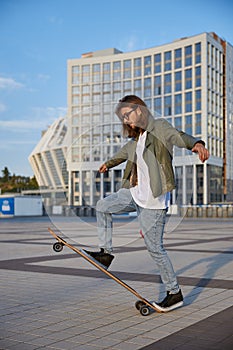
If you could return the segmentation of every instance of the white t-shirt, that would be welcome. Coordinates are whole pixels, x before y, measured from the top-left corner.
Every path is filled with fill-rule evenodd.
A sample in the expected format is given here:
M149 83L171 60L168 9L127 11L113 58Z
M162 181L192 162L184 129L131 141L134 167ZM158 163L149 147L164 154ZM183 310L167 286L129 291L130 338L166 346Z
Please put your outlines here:
M160 196L155 198L152 193L150 186L149 172L146 164L143 158L143 153L145 146L145 142L147 134L146 130L142 135L140 135L138 140L136 149L137 159L137 172L138 184L130 189L133 198L136 203L141 207L149 209L165 209L169 207L170 194L169 192Z

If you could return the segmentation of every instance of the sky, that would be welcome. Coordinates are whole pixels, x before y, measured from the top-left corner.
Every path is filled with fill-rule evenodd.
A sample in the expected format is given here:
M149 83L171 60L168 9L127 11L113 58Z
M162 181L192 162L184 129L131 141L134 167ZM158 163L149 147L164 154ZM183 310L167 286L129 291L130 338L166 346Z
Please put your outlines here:
M124 52L139 50L169 43L182 37L195 35L205 32L216 32L219 36L233 45L233 0L193 0L161 1L154 0L140 1L117 0L113 1L105 0L92 1L72 0L0 0L0 177L3 169L7 167L11 174L30 176L34 175L27 159L40 139L41 133L59 117L64 117L67 110L67 59L80 58L83 53L114 47Z

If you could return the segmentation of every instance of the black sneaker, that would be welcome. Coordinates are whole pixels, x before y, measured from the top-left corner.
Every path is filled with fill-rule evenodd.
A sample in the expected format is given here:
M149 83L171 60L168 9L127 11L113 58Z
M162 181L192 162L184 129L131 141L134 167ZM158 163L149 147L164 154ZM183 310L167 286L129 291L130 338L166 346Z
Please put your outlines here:
M94 261L99 265L103 267L104 269L108 269L111 263L114 258L114 256L110 254L105 252L103 248L101 248L99 252L93 252L82 249L82 252Z
M170 311L182 306L183 304L183 296L181 290L179 290L179 292L175 294L171 294L168 290L167 295L162 302L155 304L155 306L157 306L161 308L161 311L166 312Z

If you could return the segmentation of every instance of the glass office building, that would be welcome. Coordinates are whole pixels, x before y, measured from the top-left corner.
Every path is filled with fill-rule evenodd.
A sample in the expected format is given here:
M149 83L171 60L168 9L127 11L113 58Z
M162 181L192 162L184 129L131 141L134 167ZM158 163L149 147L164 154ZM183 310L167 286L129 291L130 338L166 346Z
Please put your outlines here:
M124 167L124 164L100 176L97 171L99 165L114 154L125 142L121 135L121 126L114 112L115 105L122 96L129 94L136 94L143 99L156 118L165 118L177 128L204 140L211 154L210 159L204 165L199 161L197 156L186 150L174 149L174 166L176 175L177 187L172 196L172 204L205 204L223 201L231 192L233 176L233 137L232 133L233 113L233 49L231 45L220 38L214 33L204 33L199 35L180 39L168 44L134 52L123 53L115 49L111 49L84 54L81 58L68 60L68 129L71 142L68 151L67 160L70 182L70 204L77 205L94 205L99 198L118 189Z
M117 101L125 95L134 94L142 98L156 118L165 118L177 128L205 141L212 157L203 165L196 155L190 151L174 148L174 168L176 176L176 189L172 194L171 203L180 205L217 203L226 200L232 200L233 166L233 47L214 33L203 33L190 37L181 38L170 43L142 50L124 53L116 49L109 49L83 54L81 58L68 60L68 106L67 129L67 148L66 157L68 176L68 204L74 206L95 206L97 200L119 189L125 163L104 174L97 173L99 166L117 152L126 141L121 134L121 125L114 112Z

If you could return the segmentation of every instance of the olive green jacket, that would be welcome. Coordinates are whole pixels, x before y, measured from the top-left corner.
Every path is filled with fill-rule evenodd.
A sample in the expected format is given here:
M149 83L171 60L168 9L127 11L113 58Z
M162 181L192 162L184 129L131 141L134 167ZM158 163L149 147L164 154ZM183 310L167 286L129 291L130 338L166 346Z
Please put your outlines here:
M184 148L191 150L198 141L204 144L204 142L176 129L164 119L154 119L151 115L149 117L147 128L147 134L143 156L144 160L148 167L150 181L150 185L153 195L155 198L162 194L172 191L175 187L174 171L172 166L173 152L173 146ZM136 150L137 140L132 139L124 145L111 159L105 162L106 168L112 168L122 163L127 160L127 162L122 181L122 187L126 188L130 188L130 178L132 174L132 170L136 161Z

